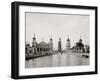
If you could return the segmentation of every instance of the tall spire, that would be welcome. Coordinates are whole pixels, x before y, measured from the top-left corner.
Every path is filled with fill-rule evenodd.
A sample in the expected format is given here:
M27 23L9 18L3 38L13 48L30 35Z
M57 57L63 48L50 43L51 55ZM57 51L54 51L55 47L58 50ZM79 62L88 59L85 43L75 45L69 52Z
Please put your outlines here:
M52 36L51 34L50 43L50 50L53 50L53 41Z
M61 42L61 38L59 38L58 47L58 51L61 52L62 52L62 47Z

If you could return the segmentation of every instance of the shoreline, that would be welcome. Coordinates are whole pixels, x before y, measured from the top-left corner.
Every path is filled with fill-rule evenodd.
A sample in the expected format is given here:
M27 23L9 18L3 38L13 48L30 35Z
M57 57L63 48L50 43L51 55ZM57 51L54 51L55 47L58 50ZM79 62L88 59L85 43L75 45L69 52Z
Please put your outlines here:
M51 54L46 54L33 56L25 56L25 60L35 59L35 58L47 56L53 55L58 53L53 53ZM78 55L80 55L87 58L91 56L90 55L89 53L73 53L69 52L66 54ZM62 52L61 56L63 54Z

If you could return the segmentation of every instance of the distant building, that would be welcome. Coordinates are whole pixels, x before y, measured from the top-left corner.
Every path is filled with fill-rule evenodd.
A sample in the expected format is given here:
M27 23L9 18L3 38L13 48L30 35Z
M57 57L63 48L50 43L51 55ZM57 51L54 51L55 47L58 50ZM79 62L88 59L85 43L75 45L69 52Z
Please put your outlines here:
M54 39L50 38L50 42L48 43L46 43L43 41L39 43L37 43L35 35L34 35L32 43L32 47L31 48L29 44L26 44L26 52L28 55L30 53L34 55L32 56L41 55L50 54L53 50L53 40ZM32 50L30 52L28 51L27 50Z
M32 52L32 48L29 43L26 43L25 50L25 56L27 57L28 56L32 56L33 55Z
M26 54L30 53L29 48L30 50L30 44L28 43L26 43L25 50Z
M49 52L50 48L49 44L48 44L43 41L39 43L38 42L37 49L37 54L44 54L42 53L47 54Z
M84 44L82 43L82 39L80 38L79 42L76 43L76 46L73 46L72 50L73 48L73 52L82 53L84 53Z
M26 47L25 45L25 54L27 58L39 56L51 54L59 52L60 53L66 52L81 53L90 53L90 46L88 45L84 45L82 40L80 37L79 41L75 44L76 45L71 48L71 45L69 37L67 38L66 49L67 50L62 50L62 45L61 38L59 38L58 45L58 50L54 50L53 47L53 40L54 39L50 38L49 43L47 43L43 41L39 43L38 44L35 36L35 33L32 41L32 45L31 47L29 43L25 43Z
M62 47L61 42L61 38L59 38L58 47L58 52L62 52Z
M88 45L84 45L82 42L82 39L80 38L79 42L77 42L75 46L72 47L72 52L81 53L89 53L89 49L90 50Z

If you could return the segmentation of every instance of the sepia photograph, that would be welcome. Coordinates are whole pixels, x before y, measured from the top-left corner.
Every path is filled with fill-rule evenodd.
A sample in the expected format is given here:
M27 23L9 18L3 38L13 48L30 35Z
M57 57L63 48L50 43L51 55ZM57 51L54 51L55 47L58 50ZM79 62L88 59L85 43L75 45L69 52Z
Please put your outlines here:
M97 7L93 6L75 5L54 4L44 3L21 2L13 2L12 5L12 43L11 64L11 77L15 79L35 78L63 76L84 75L93 74L97 74L97 62L98 58L97 53Z
M29 12L25 12L25 68L36 68L53 67L60 67L77 66L88 66L90 63L90 26L90 16L86 14L75 14L49 13Z

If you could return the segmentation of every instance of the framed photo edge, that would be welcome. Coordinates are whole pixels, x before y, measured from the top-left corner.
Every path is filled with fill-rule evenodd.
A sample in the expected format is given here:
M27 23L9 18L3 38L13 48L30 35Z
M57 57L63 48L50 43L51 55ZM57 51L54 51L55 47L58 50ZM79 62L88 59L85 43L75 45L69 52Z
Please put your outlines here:
M97 51L98 51L97 44L98 46L98 41L96 40L98 40L97 36L98 38L97 32L98 28L97 26L98 22L97 24L98 20L97 22L98 14L98 8L95 6L89 6L73 5L57 4L41 3L37 3L31 2L33 3L29 2L12 2L11 5L11 78L16 79L23 79L32 78L36 78L51 77L65 76L80 75L84 75L93 74L97 74L98 72L98 61L97 63L98 58ZM83 72L67 73L51 74L36 75L20 76L19 75L19 6L21 5L30 6L34 5L32 6L37 6L52 7L66 8L70 8L83 9L94 9L95 11L95 49L96 47L95 52L95 71Z

